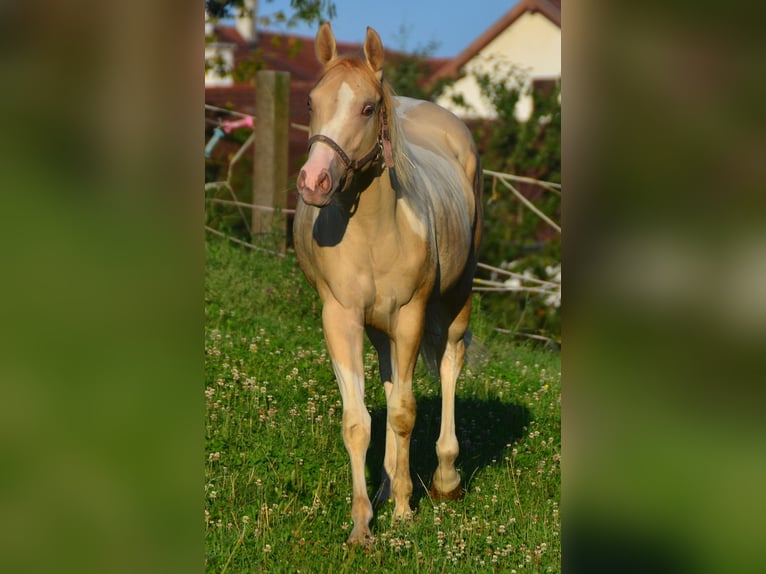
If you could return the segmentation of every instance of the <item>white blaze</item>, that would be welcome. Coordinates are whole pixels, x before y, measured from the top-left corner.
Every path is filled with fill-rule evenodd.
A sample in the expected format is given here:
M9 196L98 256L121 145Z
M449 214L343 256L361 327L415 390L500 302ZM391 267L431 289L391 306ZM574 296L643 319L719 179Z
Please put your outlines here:
M326 136L341 145L338 141L344 129L347 129L348 120L352 117L353 110L352 106L354 98L353 89L344 81L338 90L337 99L337 104L334 114L326 124L320 128L319 133ZM303 168L306 174L306 185L311 189L315 189L317 179L322 170L330 170L330 165L335 153L329 146L317 141L311 148L309 156Z
M354 97L354 93L351 87L344 81L339 88L337 99L337 105L334 116L320 129L320 133L337 141L352 114L352 104Z

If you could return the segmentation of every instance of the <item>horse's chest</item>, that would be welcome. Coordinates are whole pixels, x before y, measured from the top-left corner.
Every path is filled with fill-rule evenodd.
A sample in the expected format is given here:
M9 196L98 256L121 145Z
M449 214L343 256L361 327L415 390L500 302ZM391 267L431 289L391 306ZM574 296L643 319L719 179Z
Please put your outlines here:
M410 301L426 282L426 272L425 249L411 244L406 248L402 242L381 239L381 241L357 245L352 249L350 243L338 249L326 252L319 263L325 290L325 296L331 296L346 308L358 308L363 311L368 323L377 324L385 322L400 307Z

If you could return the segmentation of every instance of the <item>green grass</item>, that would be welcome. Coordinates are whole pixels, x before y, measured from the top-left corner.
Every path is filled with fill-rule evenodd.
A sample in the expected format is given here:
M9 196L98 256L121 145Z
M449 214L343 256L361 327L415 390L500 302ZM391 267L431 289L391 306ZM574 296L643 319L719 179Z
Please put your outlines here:
M341 400L322 335L319 298L302 276L293 255L281 258L248 251L217 238L208 239L205 306L206 404L205 517L207 572L513 572L560 572L560 355L522 345L492 331L492 318L483 314L478 298L472 324L474 343L457 389L456 418L461 451L457 464L468 492L462 501L441 503L430 500L426 490L436 463L434 445L439 431L440 404L438 384L419 367L414 385L419 408L411 449L414 519L407 523L392 523L392 504L377 508L371 531L377 542L370 548L349 547L344 543L350 531L350 468L341 435ZM368 454L368 491L373 495L379 483L383 456L385 400L372 350L366 348L367 404L373 418L373 439Z

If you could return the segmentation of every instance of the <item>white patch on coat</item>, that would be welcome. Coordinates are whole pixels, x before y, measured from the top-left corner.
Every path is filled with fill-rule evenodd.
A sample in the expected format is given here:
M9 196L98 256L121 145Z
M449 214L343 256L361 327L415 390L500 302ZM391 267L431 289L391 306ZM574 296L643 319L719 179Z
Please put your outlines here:
M397 207L405 217L411 228L421 239L425 239L427 235L425 222L421 220L411 208L406 199L399 199L397 203Z
M398 104L396 108L398 115L403 116L407 115L410 110L418 106L425 101L412 98L402 96L398 96L396 99Z

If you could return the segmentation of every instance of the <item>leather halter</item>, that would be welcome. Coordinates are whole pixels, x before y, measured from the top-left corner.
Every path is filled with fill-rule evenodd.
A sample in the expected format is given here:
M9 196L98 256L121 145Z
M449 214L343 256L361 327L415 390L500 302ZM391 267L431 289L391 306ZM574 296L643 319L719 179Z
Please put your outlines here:
M382 105L380 109L379 120L380 125L377 142L369 152L360 158L355 160L351 160L346 152L334 140L327 136L322 134L317 134L308 139L308 150L316 142L320 142L325 144L332 148L343 164L346 171L359 171L376 159L381 151L383 152L384 160L387 167L391 168L394 166L389 132L387 118L386 108Z
M318 142L324 143L333 149L343 164L346 170L357 171L361 169L376 158L380 151L380 142L377 142L371 150L367 154L360 158L355 160L351 160L342 148L333 140L329 137L322 134L317 134L308 139L308 148L310 149L313 143Z

